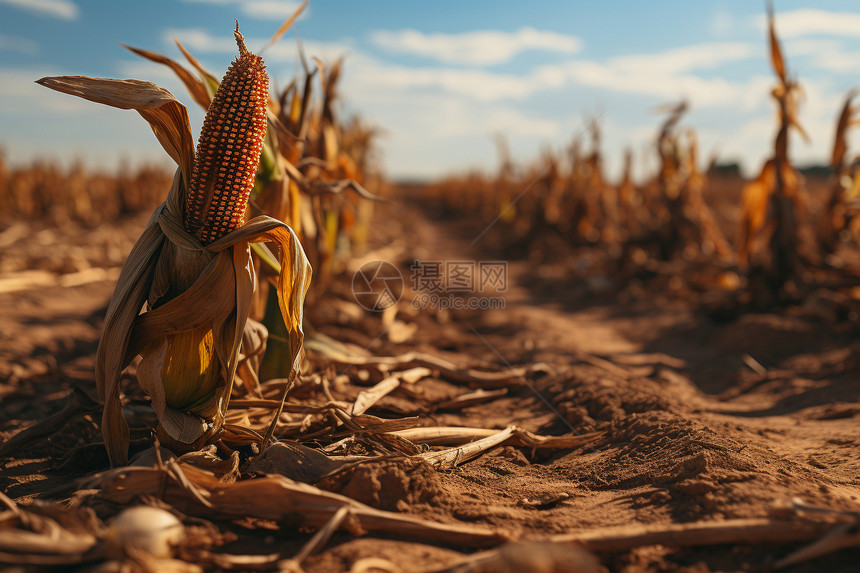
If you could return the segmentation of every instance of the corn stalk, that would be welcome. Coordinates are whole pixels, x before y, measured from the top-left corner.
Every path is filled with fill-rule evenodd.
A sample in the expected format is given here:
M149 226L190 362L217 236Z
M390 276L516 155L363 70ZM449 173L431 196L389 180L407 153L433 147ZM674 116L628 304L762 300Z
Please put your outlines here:
M311 268L297 237L288 225L264 214L245 222L244 210L260 151L258 99L235 117L229 107L249 98L245 81L267 82L258 57L246 51L237 24L236 36L241 53L225 77L225 86L212 102L196 156L186 109L171 93L149 82L71 76L43 78L38 83L55 90L114 107L135 110L146 119L162 146L179 167L165 201L157 208L126 261L108 307L104 329L96 357L96 384L103 404L102 429L112 466L126 464L130 430L123 416L120 395L120 373L139 354L138 382L149 394L159 420L158 435L177 449L193 449L216 439L222 429L246 331L257 328L248 320L257 278L250 244L260 241L278 245L279 274L277 288L281 317L289 333L291 364L287 389L298 374L303 337L302 322L304 296L310 284ZM219 139L223 135L239 138L236 144ZM247 122L255 132L245 139Z

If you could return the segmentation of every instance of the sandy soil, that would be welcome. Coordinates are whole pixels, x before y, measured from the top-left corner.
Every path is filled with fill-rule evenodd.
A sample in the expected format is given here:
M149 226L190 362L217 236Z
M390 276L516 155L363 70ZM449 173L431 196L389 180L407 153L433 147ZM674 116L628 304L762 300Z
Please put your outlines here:
M436 471L421 463L392 460L365 464L316 485L376 507L443 522L492 526L514 536L540 538L609 526L679 523L768 516L775 506L795 498L824 507L860 511L860 339L854 322L799 306L716 321L697 302L639 279L600 274L588 265L596 254L573 250L542 258L508 250L504 229L492 228L473 244L485 227L472 220L455 220L415 201L392 206L394 217L377 219L374 247L407 276L415 260L510 260L504 309L480 311L412 310L408 293L400 303L399 322L418 328L401 336L386 335L381 316L369 313L350 318L322 301L308 313L318 330L382 356L420 350L459 364L499 369L540 364L502 397L460 409L433 408L422 413L423 423L503 428L512 424L543 435L605 431L600 443L579 450L548 453L507 445L450 470ZM0 437L4 440L61 408L73 386L93 394L92 369L101 321L121 260L147 219L143 217L96 230L43 229L40 243L25 243L6 230L0 285ZM75 421L47 442L3 463L0 478L3 493L22 504L53 497L52 488L106 466L105 456L95 448L76 450L76 459L63 458L63 450L97 440L98 429L91 418ZM655 545L599 555L601 566L611 571L760 571L801 545L783 543L771 545L734 544L682 549ZM304 563L307 572L348 571L362 558L384 558L403 571L428 571L461 560L466 549L395 538L337 533L323 551ZM294 551L310 536L278 525L214 523L237 538L221 550ZM462 393L466 388L432 378L410 392L397 391L379 401L370 412L385 418ZM790 568L786 571L850 571L860 556L860 549L849 549ZM333 291L347 291L348 278L333 286ZM15 262L6 256L22 245Z

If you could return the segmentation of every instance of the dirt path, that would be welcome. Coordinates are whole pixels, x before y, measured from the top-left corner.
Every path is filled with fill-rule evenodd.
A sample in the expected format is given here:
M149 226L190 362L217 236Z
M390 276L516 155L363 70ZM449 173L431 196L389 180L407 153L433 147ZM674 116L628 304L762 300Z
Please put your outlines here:
M515 468L491 455L462 469L459 475L470 483L460 493L479 491L482 503L503 513L504 518L484 509L486 522L516 524L541 532L630 523L657 523L768 515L774 505L799 497L821 506L860 509L860 387L857 383L856 330L804 317L796 308L779 315L747 315L732 323L716 323L684 302L656 295L646 300L625 300L610 283L612 277L598 277L584 288L565 277L577 260L543 268L525 259L509 263L510 286L504 310L452 313L451 322L459 328L467 354L501 366L547 362L557 373L534 381L536 395L520 394L518 403L531 409L536 430L562 429L569 424L576 432L598 427L610 432L607 447ZM466 221L447 221L420 205L408 205L398 216L409 244L418 245L413 256L455 260L504 256L492 248L493 233ZM512 492L548 497L563 492L571 497L539 519L512 500ZM642 550L648 556L640 566L683 567L709 555L667 551L658 556ZM731 568L766 563L768 554L751 555L715 566ZM532 289L541 272L556 281L556 290ZM615 564L619 567L633 566L640 557L628 555ZM464 248L482 233L489 246Z

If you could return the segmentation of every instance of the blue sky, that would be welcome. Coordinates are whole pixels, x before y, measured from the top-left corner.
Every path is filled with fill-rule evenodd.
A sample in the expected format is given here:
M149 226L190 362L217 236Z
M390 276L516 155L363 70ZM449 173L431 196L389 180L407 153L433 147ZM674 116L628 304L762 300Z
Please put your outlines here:
M768 94L774 82L766 50L763 2L698 0L694 2L589 0L498 0L494 2L375 0L312 0L305 14L279 43L264 52L274 90L284 86L298 73L297 36L308 54L329 61L344 55L343 113L357 113L383 130L380 146L386 172L393 177L432 177L473 167L491 170L498 164L494 135L505 135L517 162L529 162L544 149L563 150L592 116L599 116L610 175L616 175L624 146L632 147L638 172L646 175L657 166L651 146L661 118L654 108L686 97L692 106L682 125L697 130L703 154L717 153L722 160L740 160L748 174L757 169L773 145L775 109ZM39 157L66 162L76 159L112 170L120 161L169 163L146 125L134 112L115 110L48 90L32 82L48 74L146 79L167 88L190 108L193 133L198 133L203 115L168 69L140 59L120 46L121 42L183 59L171 39L175 36L216 76L224 72L236 52L231 30L236 16L251 49L259 49L299 3L285 0L128 0L0 0L0 143L8 160L18 164ZM830 153L835 119L847 91L860 85L860 12L857 1L823 0L815 2L776 0L777 24L791 74L799 79L807 95L798 115L813 141L792 140L791 156L799 163L824 162ZM860 152L860 137L853 137L851 151Z

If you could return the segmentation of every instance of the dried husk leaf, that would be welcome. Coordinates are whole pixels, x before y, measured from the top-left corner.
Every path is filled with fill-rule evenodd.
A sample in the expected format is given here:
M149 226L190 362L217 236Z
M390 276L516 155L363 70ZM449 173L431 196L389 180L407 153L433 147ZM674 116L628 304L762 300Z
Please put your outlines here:
M181 329L197 329L210 323L223 323L232 311L229 303L235 292L235 279L231 276L232 264L228 257L215 257L189 288L168 302L137 317L133 327L132 338L126 353L127 362L137 355L149 344ZM216 311L213 321L212 310Z
M185 444L194 444L209 428L202 420L210 420L217 429L223 424L239 359L239 351L256 283L256 277L250 253L249 241L265 241L280 244L279 257L281 273L277 290L282 316L287 326L291 346L290 365L290 382L298 373L303 336L301 327L304 297L309 286L311 271L297 238L285 224L265 216L255 219L208 246L207 251L216 253L216 257L193 287L168 303L138 317L133 327L139 338L134 339L135 348L144 348L141 383L153 399L153 403L163 427L171 437ZM187 405L185 411L172 408L157 389L163 382L163 369L166 353L160 345L156 358L145 350L161 337L198 329L207 323L211 325L219 371L225 373L216 390L203 403ZM166 225L171 233L186 233L173 225ZM162 211L162 218L170 218L170 210ZM183 242L194 238L188 235ZM126 352L126 358L134 355Z
M100 400L104 402L102 425L105 442L112 465L121 465L126 462L129 440L129 428L123 416L119 395L119 380L121 372L129 362L124 358L132 333L132 326L147 299L157 258L165 239L154 216L133 248L122 270L107 310L103 332L96 355L95 380Z
M258 374L259 368L267 347L268 332L265 326L249 317L245 326L237 371L236 381L241 387L244 393L259 398L263 397Z

